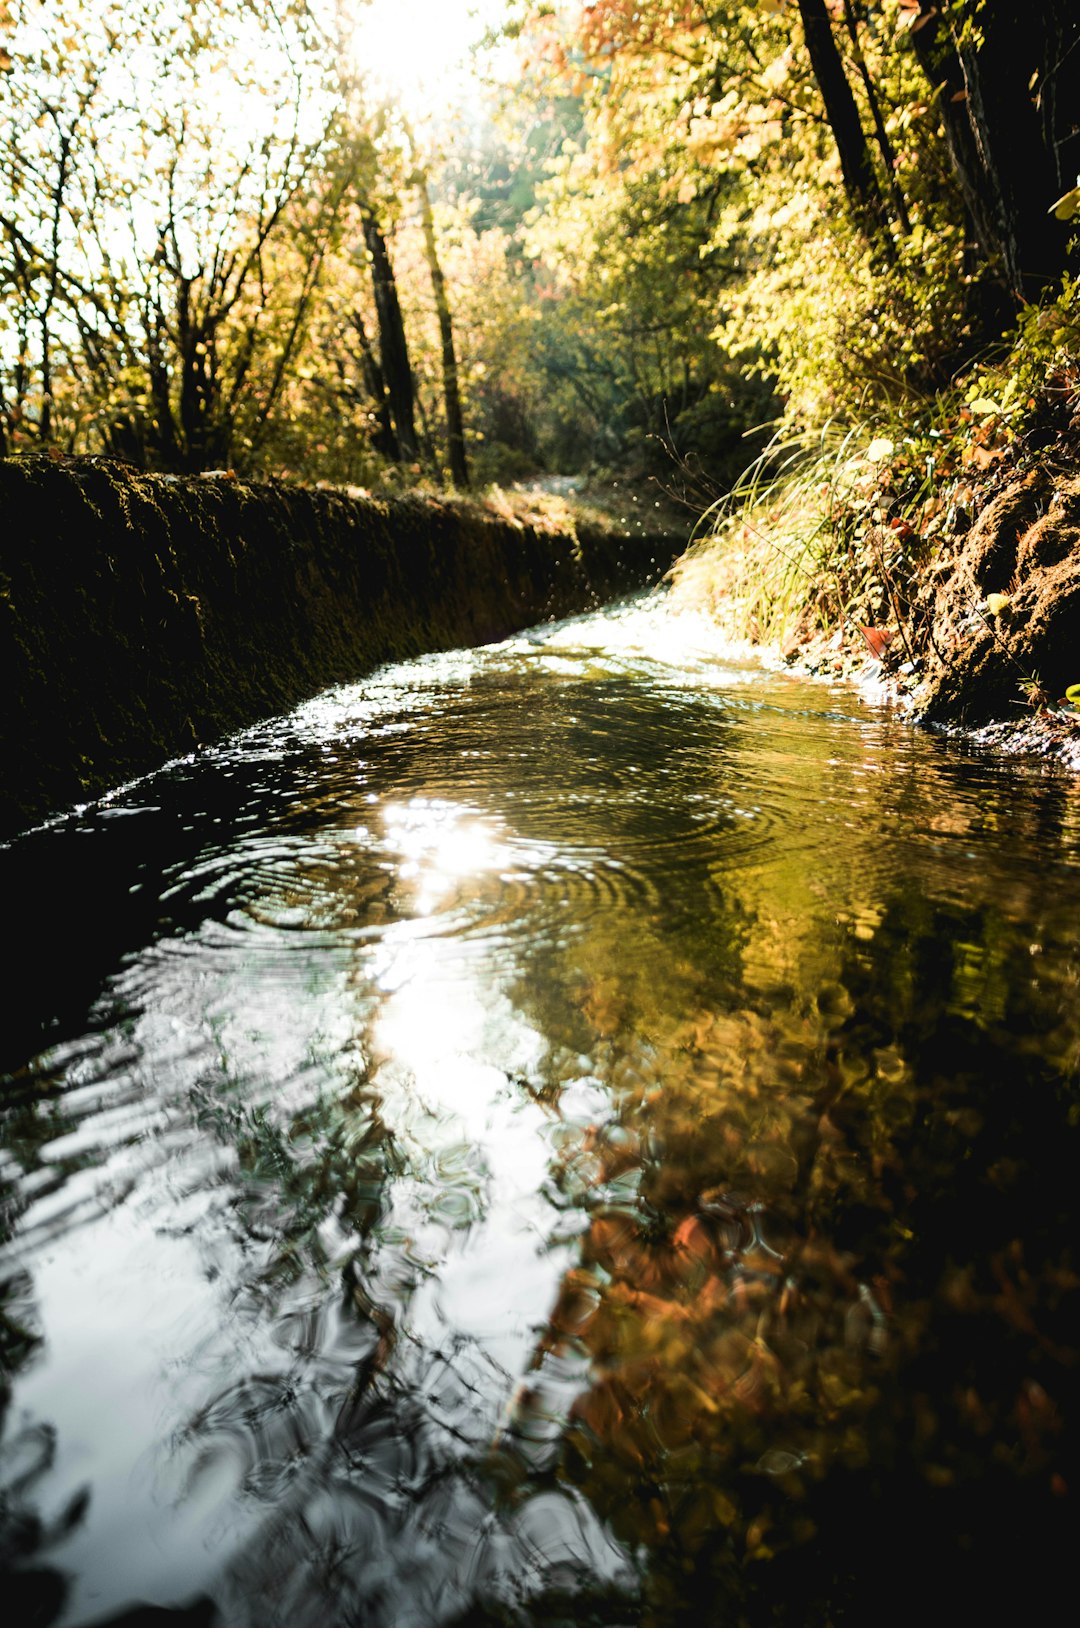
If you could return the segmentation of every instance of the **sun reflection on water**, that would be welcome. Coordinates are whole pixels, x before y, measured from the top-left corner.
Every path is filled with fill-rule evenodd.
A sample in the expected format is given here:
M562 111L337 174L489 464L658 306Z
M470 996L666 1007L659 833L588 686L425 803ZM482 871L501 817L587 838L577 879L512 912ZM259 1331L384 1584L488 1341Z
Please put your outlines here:
M420 916L430 915L462 879L507 867L511 859L509 849L498 841L490 828L476 812L445 800L416 796L407 803L390 803L382 811L388 847L402 855L397 874L400 880L412 884L411 908Z

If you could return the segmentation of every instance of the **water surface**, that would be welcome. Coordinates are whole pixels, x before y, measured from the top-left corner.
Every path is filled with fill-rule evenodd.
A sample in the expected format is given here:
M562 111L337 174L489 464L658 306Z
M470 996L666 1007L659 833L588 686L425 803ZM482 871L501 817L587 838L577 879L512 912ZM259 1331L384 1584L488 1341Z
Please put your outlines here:
M486 647L393 666L10 845L0 857L11 922L3 1090L3 1422L0 1521L10 1597L27 1623L92 1624L150 1605L221 1624L871 1623L954 1599L956 1610L1034 1608L1063 1576L1075 1523L1077 1272L1074 1244L1080 1026L1080 798L1064 778L959 751L840 691L730 661L703 626L648 600Z

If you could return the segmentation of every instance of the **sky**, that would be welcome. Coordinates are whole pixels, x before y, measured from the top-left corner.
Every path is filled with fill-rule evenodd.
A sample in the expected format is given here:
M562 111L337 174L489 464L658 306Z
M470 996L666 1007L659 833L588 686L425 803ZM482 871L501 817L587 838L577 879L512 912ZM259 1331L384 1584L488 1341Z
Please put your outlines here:
M399 99L412 119L443 111L448 100L458 100L469 79L468 47L481 37L486 27L500 20L507 10L505 0L375 0L357 11L356 50L358 62L390 93Z

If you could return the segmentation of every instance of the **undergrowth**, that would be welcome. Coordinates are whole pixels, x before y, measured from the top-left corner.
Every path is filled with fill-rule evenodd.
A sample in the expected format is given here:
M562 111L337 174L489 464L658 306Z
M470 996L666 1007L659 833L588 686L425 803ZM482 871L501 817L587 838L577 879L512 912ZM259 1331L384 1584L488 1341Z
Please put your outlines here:
M674 571L673 589L677 602L706 609L735 637L773 645L787 656L811 646L825 648L835 671L870 653L914 681L926 632L916 601L927 574L945 570L980 509L1008 479L1039 461L1066 454L1074 460L1080 433L1080 285L1067 277L1057 298L1024 308L1010 337L936 395L901 400L886 413L806 429L780 420L768 445L727 492L702 515L689 549Z

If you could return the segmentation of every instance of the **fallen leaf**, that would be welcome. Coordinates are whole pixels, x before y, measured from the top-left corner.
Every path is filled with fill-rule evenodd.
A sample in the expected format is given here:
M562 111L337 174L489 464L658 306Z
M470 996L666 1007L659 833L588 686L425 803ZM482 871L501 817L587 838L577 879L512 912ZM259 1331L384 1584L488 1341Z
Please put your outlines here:
M895 635L895 630L883 627L879 628L869 626L859 625L858 630L874 658L879 661L883 659Z
M1005 455L1003 448L991 448L981 445L973 445L964 449L962 460L965 466L973 465L979 469L985 469L1002 460Z

